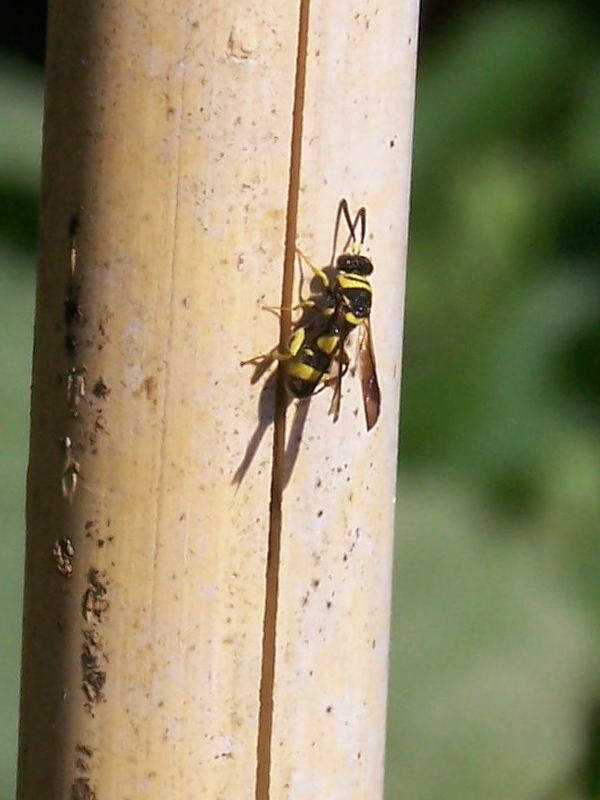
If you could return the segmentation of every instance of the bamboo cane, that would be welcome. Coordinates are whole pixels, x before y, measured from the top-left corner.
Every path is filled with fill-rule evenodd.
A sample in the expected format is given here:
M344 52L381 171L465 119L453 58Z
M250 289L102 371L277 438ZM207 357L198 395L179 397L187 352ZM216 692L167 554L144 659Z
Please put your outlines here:
M56 0L50 7L44 149L41 239L35 338L18 800L117 798L374 798L381 790L402 298L417 4L352 3L342 11L331 0L284 7L272 0L258 5L112 0L91 9L71 0ZM374 329L385 406L379 425L367 435L355 413L357 385L349 380L340 422L332 427L324 393L311 402L294 470L286 475L284 395L273 377L254 383L238 361L286 339L290 315L283 311L281 325L261 307L281 296L290 305L296 239L316 261L328 252L336 206L341 196L368 207L371 252L376 264Z

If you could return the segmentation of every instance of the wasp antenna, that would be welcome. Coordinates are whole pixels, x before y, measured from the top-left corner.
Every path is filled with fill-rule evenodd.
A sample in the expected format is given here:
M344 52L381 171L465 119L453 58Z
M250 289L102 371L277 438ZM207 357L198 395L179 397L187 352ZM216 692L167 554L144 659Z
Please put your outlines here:
M361 227L360 244L364 244L366 233L366 209L363 205L358 211L354 220L353 235L354 240L356 241L356 237L355 233L357 225L360 221Z
M349 232L349 235L342 250L343 253L347 250L351 243L361 246L364 242L366 234L366 210L364 206L359 208L353 220L351 217L347 200L344 197L340 202L336 219L336 241L337 239L337 233L342 215L343 215ZM360 240L357 236L357 229L360 223Z
M339 235L339 231L342 213L343 213L348 223L349 217L349 213L347 200L344 198L339 202L336 214L334 230L332 250L330 263L330 267L333 268L335 263L336 253L338 252L337 245ZM347 241L343 249L344 251L347 247L348 243Z
M343 213L350 234L351 240L356 241L355 231L356 219L352 221L350 214L347 200L345 198L341 200L338 215L338 217L340 212Z

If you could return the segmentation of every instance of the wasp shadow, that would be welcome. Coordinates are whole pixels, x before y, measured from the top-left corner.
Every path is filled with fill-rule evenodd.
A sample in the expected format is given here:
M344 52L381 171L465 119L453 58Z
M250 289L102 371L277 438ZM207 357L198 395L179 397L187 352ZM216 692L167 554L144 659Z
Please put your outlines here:
M311 397L298 401L295 406L295 413L287 437L285 456L283 487L285 489L288 484L294 469L300 450L300 446L311 400Z
M248 443L243 457L232 479L232 484L240 486L255 456L262 439L269 427L274 423L277 382L277 370L274 370L265 383L260 393L258 403L258 418L256 427ZM264 361L258 364L251 379L251 383L256 383L274 362L265 357Z
M243 457L232 479L232 484L239 487L244 479L253 461L263 437L269 428L274 423L275 411L275 400L277 392L277 369L268 378L259 396L257 424L247 446ZM286 443L284 459L283 488L287 487L298 457L311 398L300 399L295 402L294 415L286 437ZM286 413L295 398L286 396ZM266 368L261 364L260 375L264 374Z

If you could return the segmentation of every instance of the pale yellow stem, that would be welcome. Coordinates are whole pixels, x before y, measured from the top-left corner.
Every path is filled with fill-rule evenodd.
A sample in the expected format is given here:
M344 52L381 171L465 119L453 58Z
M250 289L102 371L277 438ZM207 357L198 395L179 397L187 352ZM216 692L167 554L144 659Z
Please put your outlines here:
M40 262L35 340L18 799L23 800L269 800L374 800L381 791L402 304L415 50L416 3L305 1L300 4L134 0L87 5L53 0L49 25ZM384 405L381 420L368 436L361 416L358 381L347 378L339 424L327 417L328 389L308 404L290 406L268 372L256 382L239 361L288 340L289 311L282 311L282 324L261 309L266 302L292 306L291 276L297 242L316 264L328 264L336 210L341 196L368 210L367 251L375 262L373 326ZM305 57L305 93L299 91L299 68ZM301 442L294 438L307 411Z

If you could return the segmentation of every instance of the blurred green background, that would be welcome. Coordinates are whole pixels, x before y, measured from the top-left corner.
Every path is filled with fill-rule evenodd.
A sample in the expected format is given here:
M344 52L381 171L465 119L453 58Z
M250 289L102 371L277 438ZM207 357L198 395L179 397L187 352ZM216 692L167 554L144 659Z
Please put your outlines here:
M386 800L596 800L600 799L600 129L600 10L597 5L571 2L424 2L420 50L406 328ZM27 0L0 35L0 301L1 336L0 579L0 800L14 798L24 503L42 90L43 2Z

